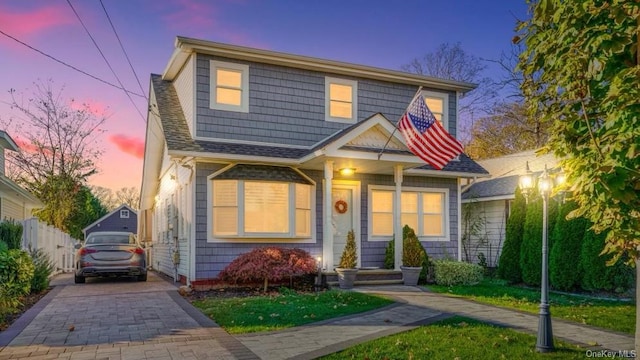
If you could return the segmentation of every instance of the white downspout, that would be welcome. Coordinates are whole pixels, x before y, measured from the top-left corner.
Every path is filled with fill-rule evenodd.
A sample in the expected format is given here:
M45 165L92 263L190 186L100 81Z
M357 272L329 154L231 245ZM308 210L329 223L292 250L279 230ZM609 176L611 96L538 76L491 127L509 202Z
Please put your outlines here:
M394 208L394 232L395 236L394 253L395 257L394 262L395 266L394 267L396 271L400 270L400 266L402 265L403 241L402 223L401 216L401 187L403 179L403 165L395 165L394 170L395 191Z
M457 216L458 222L457 220L458 243L458 261L462 261L462 243L461 245L462 239L462 214L461 191L462 187L461 182L461 178L457 178Z

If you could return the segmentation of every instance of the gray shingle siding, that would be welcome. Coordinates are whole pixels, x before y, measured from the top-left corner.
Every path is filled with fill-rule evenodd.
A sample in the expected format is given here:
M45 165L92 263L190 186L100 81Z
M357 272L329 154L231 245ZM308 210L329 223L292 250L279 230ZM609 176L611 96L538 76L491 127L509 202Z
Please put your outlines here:
M103 220L91 227L86 230L87 237L90 233L100 231L122 231L136 233L137 231L137 214L132 211L129 211L129 218L120 218L120 211L117 211L112 214Z
M196 176L196 279L213 279L236 257L258 247L273 246L296 247L307 250L314 256L322 255L323 231L322 227L323 219L323 171L303 170L301 171L316 182L315 202L316 206L316 243L208 243L207 234L207 177L224 166L218 164L198 163ZM435 258L440 258L446 255L457 257L458 220L457 213L457 184L455 179L430 178L406 176L403 180L403 187L414 187L445 188L449 189L450 202L449 206L450 234L450 241L445 242L437 241L432 242L424 241L423 243L429 255ZM348 179L361 181L361 221L360 225L361 239L361 260L362 266L374 266L383 267L385 248L388 242L382 241L368 241L368 185L375 185L394 186L392 175L360 174L354 178ZM334 180L342 180L341 176L337 175Z
M397 122L412 98L417 88L413 86L360 78L345 77L333 74L266 64L246 62L198 54L196 76L198 93L197 94L196 136L203 138L219 138L246 141L275 143L302 146L311 146L350 124L325 121L325 76L330 76L358 81L358 122L374 114L379 112L393 122ZM249 65L249 113L225 111L210 109L210 60L216 60ZM456 112L456 94L449 91L449 122L451 131L455 136Z

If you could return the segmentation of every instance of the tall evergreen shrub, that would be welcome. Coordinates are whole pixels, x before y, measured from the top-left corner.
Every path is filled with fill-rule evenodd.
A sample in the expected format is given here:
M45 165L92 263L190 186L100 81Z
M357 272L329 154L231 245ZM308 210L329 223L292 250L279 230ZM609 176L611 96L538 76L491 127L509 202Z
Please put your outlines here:
M530 197L526 212L522 242L520 252L520 265L522 273L522 278L523 282L529 285L540 285L541 281L541 257L542 235L542 199L538 194Z
M583 275L581 282L582 289L589 291L622 291L628 289L633 285L634 277L634 269L624 264L623 258L613 266L607 266L607 261L611 259L611 254L600 255L605 245L606 232L597 234L591 230L586 230L581 248L579 263L579 267Z
M21 249L21 245L23 230L23 225L15 220L3 220L0 224L0 241L4 242L9 250L16 249L16 250Z
M522 272L520 266L520 254L523 235L526 212L526 201L519 188L517 188L515 194L515 198L511 206L510 214L506 226L506 233L505 240L499 262L497 273L499 277L511 283L518 283L522 281Z
M581 277L581 269L576 264L579 258L587 223L585 219L581 217L573 219L567 219L566 216L578 206L573 202L567 202L560 206L555 225L551 234L551 243L553 244L549 256L549 274L550 284L557 289L566 291L571 290L580 285Z

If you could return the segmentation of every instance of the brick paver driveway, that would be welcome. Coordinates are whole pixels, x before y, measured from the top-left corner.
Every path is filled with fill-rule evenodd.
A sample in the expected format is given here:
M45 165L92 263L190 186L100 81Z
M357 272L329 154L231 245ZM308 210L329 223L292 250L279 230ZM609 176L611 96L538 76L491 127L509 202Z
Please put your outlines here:
M45 359L219 359L256 358L254 354L200 313L178 295L174 285L150 273L147 282L139 282L128 279L88 279L86 284L73 284L73 277L68 274L55 278L56 287L43 299L43 303L30 314L25 314L25 320L0 334L0 355L0 359L38 358ZM31 317L31 323L24 324Z

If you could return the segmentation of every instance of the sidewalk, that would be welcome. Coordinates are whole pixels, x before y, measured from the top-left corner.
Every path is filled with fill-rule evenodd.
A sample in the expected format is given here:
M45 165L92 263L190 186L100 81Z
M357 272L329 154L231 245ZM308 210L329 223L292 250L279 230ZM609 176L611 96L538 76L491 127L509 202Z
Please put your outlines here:
M470 317L533 334L537 334L538 316L504 309L434 293L425 292L417 287L389 286L356 287L355 291L385 295L395 299L400 303L379 310L295 328L283 331L236 336L246 347L263 359L275 360L286 359L312 359L343 350L359 343L405 331L446 318L455 314ZM590 349L627 350L634 350L634 338L629 335L607 331L554 319L553 330L555 337Z

